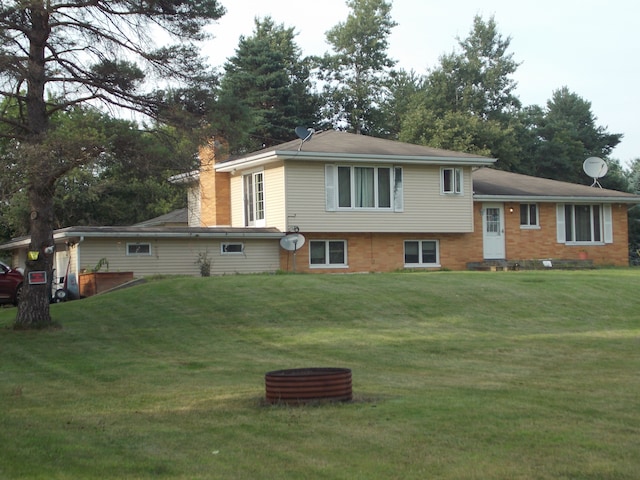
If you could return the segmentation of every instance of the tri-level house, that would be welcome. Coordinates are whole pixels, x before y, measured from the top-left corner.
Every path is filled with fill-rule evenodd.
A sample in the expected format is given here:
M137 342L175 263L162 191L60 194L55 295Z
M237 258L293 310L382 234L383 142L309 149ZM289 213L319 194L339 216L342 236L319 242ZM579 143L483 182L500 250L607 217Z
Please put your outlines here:
M53 232L57 248L55 265L59 273L68 272L69 285L77 285L79 273L105 260L112 271L131 270L136 277L158 274L201 274L197 260L207 256L213 274L289 271L318 273L377 272L410 269L464 269L489 262L508 267L528 264L553 265L584 258L596 265L628 265L627 209L640 202L640 197L626 193L505 172L493 168L496 159L335 131L313 133L306 141L296 140L234 158L226 156L224 146L214 141L200 149L200 170L172 177L171 182L188 184L188 209L129 227L70 227ZM13 266L23 266L29 245L28 236L0 244L0 250L13 251ZM304 243L293 251L281 248L281 239L294 231L304 236Z
M296 140L233 159L226 159L223 148L213 144L201 151L202 165L200 171L184 178L194 182L190 207L190 225L199 227L274 228L281 232L300 232L306 241L296 252L279 249L279 269L291 271L295 252L297 272L373 272L423 268L466 269L470 264L491 260L515 263L542 260L569 260L587 257L600 265L628 265L627 208L640 200L637 195L515 174L492 169L495 159L334 131L316 133L307 141ZM250 248L249 243L234 247L243 250Z

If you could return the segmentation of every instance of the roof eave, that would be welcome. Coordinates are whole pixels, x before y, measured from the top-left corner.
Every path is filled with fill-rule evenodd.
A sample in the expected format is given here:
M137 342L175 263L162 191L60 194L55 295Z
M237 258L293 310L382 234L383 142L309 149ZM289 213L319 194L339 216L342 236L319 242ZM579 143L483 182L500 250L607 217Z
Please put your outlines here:
M204 231L200 230L191 232L149 231L140 230L136 231L115 230L101 231L87 231L72 229L62 229L64 230L55 231L53 237L56 243L64 240L71 239L78 240L88 238L192 238L242 239L244 238L259 239L271 239L282 238L286 234L279 232L247 232L237 231L233 232L215 231ZM27 247L30 243L30 237L21 237L16 239L8 241L0 245L0 250L9 250L21 247Z
M483 195L473 194L474 201L524 202L539 203L584 203L591 202L616 204L614 203L631 204L640 204L640 198L622 197L581 196L565 196L551 195L549 196L539 195Z
M216 171L225 172L232 172L238 169L246 169L259 167L280 160L300 160L330 162L343 161L358 163L369 163L373 162L395 164L450 165L473 166L485 166L494 164L498 159L483 157L458 157L428 156L396 155L359 154L347 153L331 153L275 150L258 155L216 165Z

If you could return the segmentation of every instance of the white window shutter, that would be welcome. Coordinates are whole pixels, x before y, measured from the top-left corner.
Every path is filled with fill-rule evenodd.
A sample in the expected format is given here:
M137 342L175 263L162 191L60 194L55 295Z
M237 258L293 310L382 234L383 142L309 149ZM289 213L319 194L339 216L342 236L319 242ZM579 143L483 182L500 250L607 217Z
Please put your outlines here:
M613 231L612 208L611 204L604 204L603 207L603 215L604 237L604 243L613 243Z
M335 211L337 202L336 173L336 166L327 164L325 167L325 187L326 207L326 211Z
M393 204L395 212L403 212L403 171L401 167L394 167L393 190Z
M565 243L566 241L565 219L565 215L564 204L557 204L556 206L557 240L558 243Z

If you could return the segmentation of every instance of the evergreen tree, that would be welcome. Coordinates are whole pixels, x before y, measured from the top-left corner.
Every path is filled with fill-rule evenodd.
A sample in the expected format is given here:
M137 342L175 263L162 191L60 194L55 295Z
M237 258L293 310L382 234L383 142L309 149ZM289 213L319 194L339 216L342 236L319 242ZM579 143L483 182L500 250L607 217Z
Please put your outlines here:
M26 273L34 270L51 272L53 256L42 254L44 247L53 244L55 186L58 180L75 168L93 161L102 154L103 139L91 128L69 131L58 128L50 121L52 115L76 105L92 102L101 102L117 109L129 109L155 117L162 108L148 90L152 78L182 81L204 67L194 43L205 38L203 29L209 22L220 18L224 11L217 0L173 0L151 1L127 0L95 1L77 0L57 1L35 0L12 0L0 2L0 95L14 108L8 116L6 110L0 111L0 122L6 126L0 132L14 140L14 156L25 173L30 217L30 250L41 252L37 260L27 262ZM16 328L36 328L50 326L49 293L45 287L26 284L16 319ZM158 46L158 29L167 34L167 42Z
M311 93L311 85L309 79L309 62L301 57L301 52L294 40L294 29L275 24L271 18L267 17L262 20L256 19L254 34L249 37L241 37L234 56L226 64L219 95L223 102L231 103L235 102L246 109L249 116L246 132L250 135L244 138L239 138L230 145L231 151L245 151L269 146L295 138L295 127L301 125L310 127L316 125L317 97Z
M594 156L606 159L614 148L621 140L623 134L612 134L607 132L605 127L596 125L596 119L591 110L591 103L564 87L554 92L545 109L533 109L529 118L529 128L535 143L530 152L523 160L528 162L527 169L529 173L541 177L586 184L593 181L586 177L582 169L582 164L586 158Z
M425 78L421 75L416 74L413 70L409 72L402 70L391 72L389 80L387 84L388 93L383 99L380 108L383 121L372 126L372 135L383 138L398 140L402 129L402 123L411 110L414 100L420 97L425 87Z

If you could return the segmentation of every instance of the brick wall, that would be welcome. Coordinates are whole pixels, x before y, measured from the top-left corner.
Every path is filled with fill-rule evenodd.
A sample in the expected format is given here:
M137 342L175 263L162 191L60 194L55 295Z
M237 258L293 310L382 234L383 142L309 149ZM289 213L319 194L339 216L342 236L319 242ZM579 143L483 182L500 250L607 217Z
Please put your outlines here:
M215 163L225 160L228 156L225 145L216 140L199 147L200 171L200 226L229 226L231 223L230 198L230 173L215 172L214 167Z
M534 259L545 258L568 259L578 259L585 256L597 265L605 265L628 266L628 228L627 205L619 204L612 205L613 238L614 242L610 244L585 246L573 245L567 245L557 242L556 221L556 204L550 204L542 203L538 204L540 229L520 229L519 203L505 203L506 255L508 259ZM481 219L477 230L482 231L481 217L478 210L477 217ZM513 208L513 212L509 213L509 208Z
M481 262L483 258L483 245L481 203L477 202L474 206L474 232L466 234L364 233L331 234L319 233L304 233L306 240L304 245L296 254L296 271L320 273L375 272L391 271L404 269L404 240L439 240L441 268L455 270L465 270L468 262ZM579 259L583 251L597 265L610 265L623 266L628 265L627 205L613 205L612 212L614 244L593 246L569 246L557 243L555 204L539 204L539 229L520 229L519 203L505 203L504 208L506 243L506 256L508 260L521 260L553 258L558 259ZM348 268L309 268L309 240L347 240ZM293 253L280 249L280 263L282 271L293 271ZM509 207L513 207L513 212L509 212Z
M321 233L304 233L306 240L303 246L296 254L296 271L311 273L336 273L379 272L392 271L404 269L404 240L439 240L440 250L440 263L443 268L460 270L466 268L466 263L469 255L475 253L469 251L467 238L470 234L434 234L396 233L390 234L368 233L329 234ZM347 240L347 258L348 268L309 268L309 240L333 240ZM292 271L293 265L293 253L280 249L280 256L281 271ZM472 247L482 255L482 245ZM436 269L440 267L430 267Z

